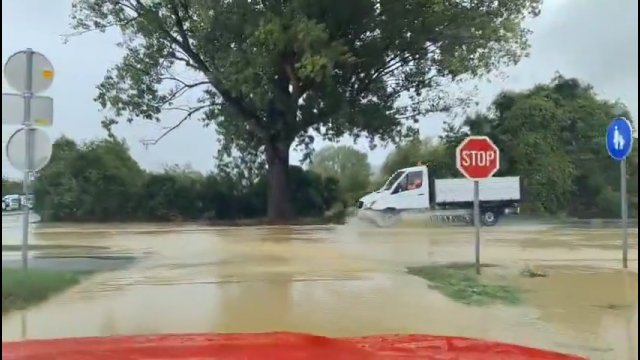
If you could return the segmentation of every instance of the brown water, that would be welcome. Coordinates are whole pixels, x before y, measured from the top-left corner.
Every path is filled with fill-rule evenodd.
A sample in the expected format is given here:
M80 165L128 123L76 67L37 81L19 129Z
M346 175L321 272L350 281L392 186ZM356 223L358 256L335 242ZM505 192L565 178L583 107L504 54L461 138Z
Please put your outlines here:
M402 228L382 229L360 224L342 226L229 228L177 227L138 224L117 226L108 225L57 226L34 230L33 243L52 244L102 245L118 253L145 254L131 268L98 274L76 287L26 311L2 316L2 340L157 333L299 331L332 336L344 336L410 332L455 335L492 339L586 355L594 359L627 359L637 352L637 229L632 230L631 271L620 271L619 230L554 229L537 226L508 226L483 229L482 261L502 265L492 273L525 289L525 303L520 306L469 307L452 301L428 288L424 280L405 274L404 267L439 262L473 260L473 250L471 228ZM19 231L3 219L3 244L19 242ZM517 274L525 266L534 266L550 273L546 278L523 278Z

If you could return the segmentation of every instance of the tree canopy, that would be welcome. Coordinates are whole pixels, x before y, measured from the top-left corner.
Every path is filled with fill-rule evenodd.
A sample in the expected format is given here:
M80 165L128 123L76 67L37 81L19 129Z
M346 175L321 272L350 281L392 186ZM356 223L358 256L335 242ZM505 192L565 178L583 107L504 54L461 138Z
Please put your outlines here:
M22 183L18 181L9 179L8 178L3 176L2 179L2 195L4 196L10 194L18 194L22 193L23 187L22 188Z
M577 80L558 75L549 83L536 86L526 92L504 92L494 100L491 112L470 117L465 121L469 131L475 134L487 134L500 147L504 155L501 174L520 174L525 180L526 197L531 205L549 213L565 212L593 217L619 213L619 165L608 156L605 147L604 129L616 115L617 104L597 98L592 87ZM632 177L637 171L637 148L635 146L629 162ZM629 192L637 207L637 175L630 182ZM629 112L621 114L631 119Z
M222 150L265 152L268 169L269 195L268 214L274 220L286 220L293 215L288 184L289 151L293 143L308 148L314 143L312 132L331 140L347 135L383 141L395 141L415 132L417 119L429 112L446 110L455 104L455 98L446 93L447 86L458 80L485 74L506 64L516 63L526 53L528 31L523 26L524 18L538 14L541 0L478 1L374 0L263 0L73 0L73 24L79 31L102 30L115 25L124 34L120 46L126 51L123 60L107 72L96 99L102 108L110 110L103 123L107 128L124 118L129 121L140 119L160 121L161 114L171 111L184 114L183 121L194 117L214 126L223 141ZM200 90L197 100L191 102L180 99L191 90Z
M620 115L630 118L630 114L616 112L619 104L599 99L590 86L575 79L557 76L548 83L537 85L525 91L500 93L487 110L469 116L461 124L447 123L440 138L411 139L396 147L387 157L381 168L382 181L400 168L414 166L419 162L428 166L430 175L435 178L461 177L455 166L455 147L468 135L488 135L501 150L501 168L496 176L517 175L523 178L523 206L526 211L537 214L563 214L585 218L618 218L620 209L619 164L608 156L605 147L604 130L613 117ZM102 139L80 144L63 137L54 142L52 161L39 172L34 185L36 198L35 207L44 220L151 220L196 219L224 220L263 217L267 215L268 176L261 158L254 153L245 154L239 153L218 163L216 172L205 175L188 168L172 166L161 172L147 173L130 157L126 144L116 139ZM291 201L297 214L309 217L321 216L347 201L351 202L361 194L378 184L368 185L369 166L366 155L348 146L328 146L315 153L309 171L293 165L289 169ZM627 161L630 216L637 217L638 203L638 151L636 145ZM11 192L20 193L20 183L3 179L3 193Z
M424 141L412 140L389 155L383 166L383 173L387 176L399 168L415 165L418 160L429 165L431 175L438 177L460 177L459 173L455 167L455 147L468 135L488 135L501 150L501 169L495 176L518 175L523 178L523 200L528 211L536 213L558 214L562 213L586 218L601 217L618 217L620 211L619 164L608 156L605 147L604 129L615 116L622 115L630 119L630 113L617 114L615 110L619 104L599 99L590 85L558 75L547 84L540 84L526 91L501 93L496 97L488 111L475 114L466 118L461 125L447 124L437 144L429 140ZM638 202L638 150L635 146L628 160L629 205L632 216L637 216Z
M419 139L415 138L407 142L402 144L389 154L382 165L381 172L383 179L378 179L379 182L383 182L396 171L402 168L415 166L419 163L426 165L429 169L430 176L442 178L445 177L456 177L459 175L455 165L455 158L451 152L436 139L428 138Z
M354 204L356 200L362 196L370 186L371 174L371 167L368 161L367 154L359 151L350 146L342 145L338 146L328 145L315 152L311 160L310 169L311 170L326 177L333 177L339 180L340 185L349 203Z

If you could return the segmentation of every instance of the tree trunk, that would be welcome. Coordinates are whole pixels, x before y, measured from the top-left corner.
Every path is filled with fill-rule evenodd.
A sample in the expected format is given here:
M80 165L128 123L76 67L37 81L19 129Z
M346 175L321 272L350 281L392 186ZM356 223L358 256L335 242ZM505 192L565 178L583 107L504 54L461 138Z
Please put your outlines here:
M291 201L288 175L289 171L289 155L290 143L280 143L268 143L266 146L266 152L268 179L269 183L268 194L268 211L267 213L269 222L273 224L287 224L294 216Z

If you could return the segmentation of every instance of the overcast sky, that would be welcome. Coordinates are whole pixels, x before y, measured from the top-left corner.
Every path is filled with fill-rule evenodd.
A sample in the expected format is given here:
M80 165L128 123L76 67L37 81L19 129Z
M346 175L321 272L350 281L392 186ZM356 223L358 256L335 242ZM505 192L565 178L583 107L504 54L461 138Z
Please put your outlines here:
M619 98L627 104L636 119L638 112L638 0L546 0L540 17L530 24L533 30L531 55L517 66L506 71L508 77L502 80L480 83L478 98L483 109L499 91L506 89L525 89L536 83L548 81L556 71L591 82L602 97L610 99ZM107 68L118 62L122 54L114 44L120 39L116 33L83 35L64 45L58 35L69 32L69 17L71 0L2 0L2 63L14 52L29 47L46 55L54 65L56 71L55 81L46 94L53 97L55 102L54 126L46 131L54 138L62 134L80 140L104 136L105 132L100 127L101 114L92 99L96 94L95 86L100 82ZM117 128L117 134L127 139L134 157L143 167L155 170L169 164L190 164L196 169L207 171L213 168L212 157L216 149L215 132L194 122L186 124L156 145L145 150L139 141L159 134L162 129L150 124L124 125ZM444 117L432 116L422 120L420 126L422 135L439 135ZM14 128L3 126L3 175L15 176L19 174L8 165L5 155L5 144ZM368 150L366 144L358 144L359 148L368 152L372 164L380 164L387 153L387 149ZM3 77L2 92L13 91L7 87ZM292 153L294 162L300 158L299 154Z

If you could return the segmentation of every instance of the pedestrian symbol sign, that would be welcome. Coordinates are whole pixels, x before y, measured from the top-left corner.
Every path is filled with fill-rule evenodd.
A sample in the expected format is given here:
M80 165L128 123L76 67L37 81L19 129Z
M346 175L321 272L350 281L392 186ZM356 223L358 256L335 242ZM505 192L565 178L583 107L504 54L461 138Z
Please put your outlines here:
M617 151L622 151L624 148L625 142L624 137L620 134L619 127L618 125L614 125L613 141L614 149Z
M607 128L606 135L606 147L609 154L614 160L623 160L631 153L633 142L633 128L630 122L623 118L615 118Z

